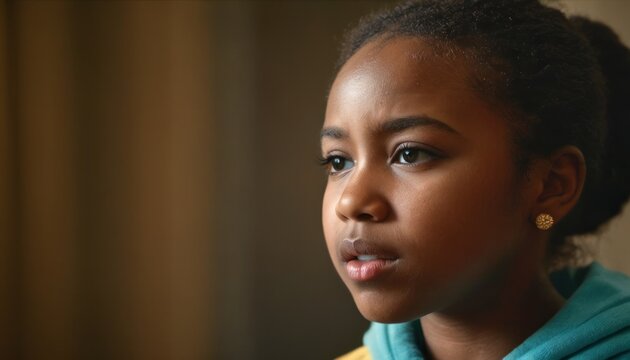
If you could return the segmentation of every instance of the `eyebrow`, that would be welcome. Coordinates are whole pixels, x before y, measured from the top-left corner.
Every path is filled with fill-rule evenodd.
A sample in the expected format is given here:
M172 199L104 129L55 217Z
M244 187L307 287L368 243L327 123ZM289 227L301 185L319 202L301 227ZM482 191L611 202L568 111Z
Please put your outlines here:
M320 132L320 139L325 138L323 137L328 137L336 139L343 139L348 137L348 135L346 131L338 127L325 127L327 128L323 128Z
M377 132L382 133L395 134L411 128L422 126L429 126L440 130L459 135L461 134L445 123L436 119L426 116L409 116L411 117L406 117L389 120L381 124L377 128ZM344 129L337 127L326 127L321 130L320 134L320 138L329 137L336 139L343 139L348 137L348 133Z

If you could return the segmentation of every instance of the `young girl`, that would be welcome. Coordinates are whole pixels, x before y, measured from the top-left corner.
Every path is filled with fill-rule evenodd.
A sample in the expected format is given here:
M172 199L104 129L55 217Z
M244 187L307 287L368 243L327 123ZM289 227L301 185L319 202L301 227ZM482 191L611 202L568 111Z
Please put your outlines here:
M581 359L630 358L630 279L594 263L584 268L573 267L580 253L570 237L592 233L621 211L630 191L630 109L630 53L607 26L581 18L566 18L562 13L532 0L430 0L409 2L363 20L347 37L336 78L330 91L321 138L322 154L329 176L323 202L323 226L328 250L338 273L350 291L361 314L373 322L361 347L344 359Z

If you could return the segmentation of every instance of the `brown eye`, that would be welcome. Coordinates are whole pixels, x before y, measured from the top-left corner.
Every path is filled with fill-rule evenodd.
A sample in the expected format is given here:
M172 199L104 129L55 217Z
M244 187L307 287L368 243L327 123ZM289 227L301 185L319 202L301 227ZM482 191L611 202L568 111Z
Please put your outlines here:
M344 171L350 169L354 167L354 163L351 159L338 155L332 155L320 158L319 161L320 165L324 166L329 174L329 175L333 175Z
M329 167L329 171L331 174L340 172L346 170L351 169L355 164L350 160L341 156L330 156L324 161Z
M352 168L353 164L352 162L347 159L344 158L339 156L335 156L330 159L331 169L333 172L337 172L345 170Z
M406 149L401 152L401 159L405 161L404 162L408 163L412 163L415 162L418 157L419 151L416 149Z
M430 152L421 148L417 147L407 147L402 149L396 154L395 158L395 162L408 165L411 164L416 164L426 162L436 157Z
M342 171L345 165L345 160L341 158L337 157L336 157L331 160L331 167L336 171Z

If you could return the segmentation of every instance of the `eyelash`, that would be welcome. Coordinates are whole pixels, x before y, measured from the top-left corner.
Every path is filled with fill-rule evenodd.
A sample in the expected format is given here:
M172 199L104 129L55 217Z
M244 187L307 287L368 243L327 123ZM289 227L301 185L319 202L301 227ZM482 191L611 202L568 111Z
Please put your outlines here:
M326 157L320 157L318 160L320 165L326 168L329 175L334 175L339 173L342 171L332 171L332 163L336 158L342 159L346 161L350 161L350 159L340 155L330 155Z
M424 147L418 146L414 144L404 143L399 148L394 154L393 159L399 159L402 154L405 150L414 150L419 153L423 153L429 156L430 159L425 161L432 160L440 156L434 151L428 149ZM406 163L401 165L410 166L414 166L418 164L414 162L412 163Z
M436 151L428 149L425 147L418 146L414 144L404 143L396 150L392 159L396 160L399 159L403 151L408 150L415 150L419 153L423 153L428 155L430 159L422 162L421 163L442 157ZM321 166L327 167L329 175L336 175L343 172L344 170L332 171L332 162L336 159L341 159L345 161L351 161L350 159L340 155L330 155L326 157L320 157L318 160ZM402 163L397 161L395 162L399 164L405 166L417 166L419 163L414 162L410 163Z

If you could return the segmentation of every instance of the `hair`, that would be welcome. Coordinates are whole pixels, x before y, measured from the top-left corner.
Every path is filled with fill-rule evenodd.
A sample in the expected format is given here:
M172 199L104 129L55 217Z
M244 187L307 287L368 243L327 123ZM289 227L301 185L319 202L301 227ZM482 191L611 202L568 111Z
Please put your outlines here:
M462 54L473 70L471 85L487 99L505 109L512 126L518 167L525 174L530 160L539 156L545 156L566 145L574 145L583 152L588 170L583 193L575 208L555 227L551 235L548 254L550 267L570 263L577 258L580 248L572 241L575 236L595 233L620 212L630 193L630 142L622 137L630 133L630 108L626 100L630 93L630 50L623 45L616 34L605 25L582 17L567 17L559 10L543 5L537 0L417 0L407 2L364 18L346 35L338 65L338 69L367 42L398 37L419 37L429 41L439 57L445 48Z

